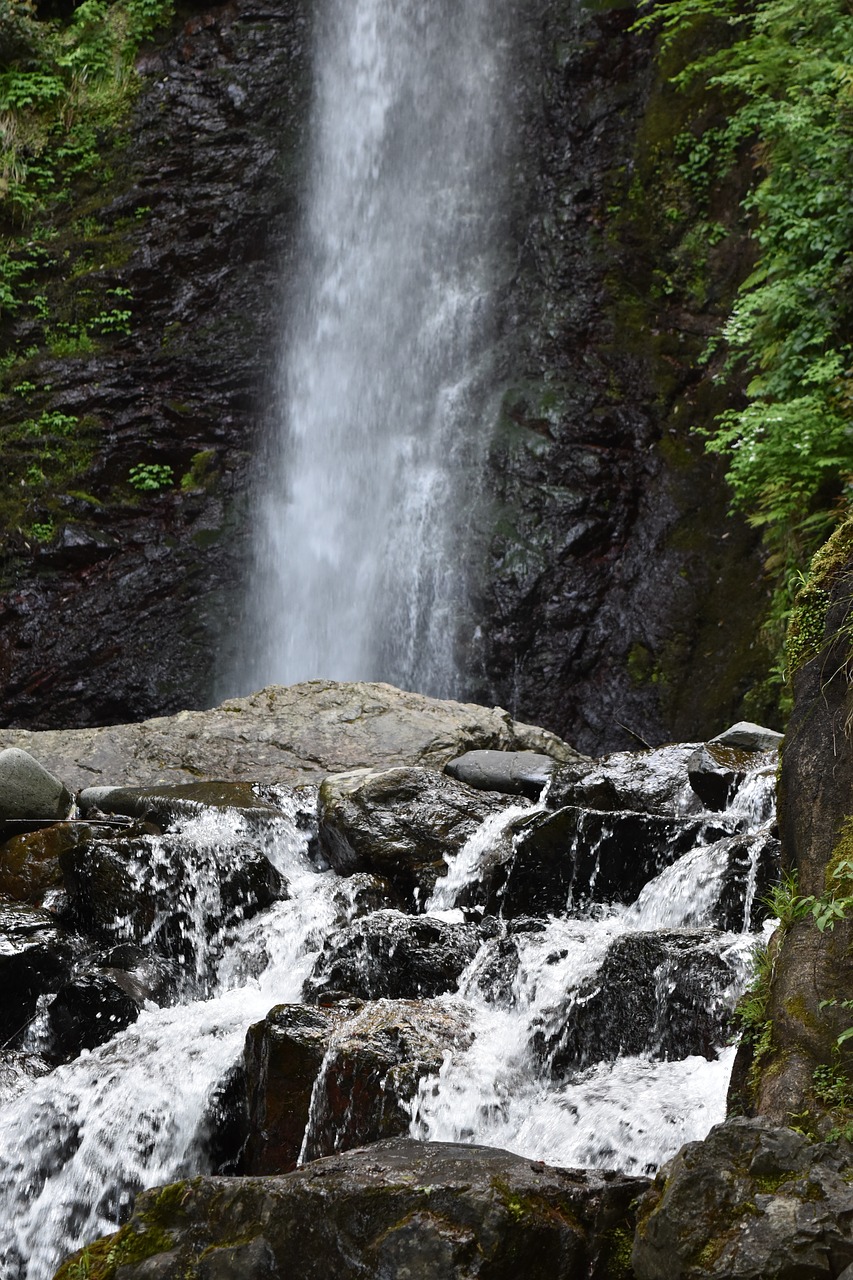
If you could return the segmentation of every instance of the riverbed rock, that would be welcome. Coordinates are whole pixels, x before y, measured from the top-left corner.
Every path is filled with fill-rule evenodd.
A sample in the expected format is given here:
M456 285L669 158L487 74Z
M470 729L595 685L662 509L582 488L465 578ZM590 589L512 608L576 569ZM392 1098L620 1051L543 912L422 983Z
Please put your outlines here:
M551 778L556 766L554 758L531 752L485 751L471 751L448 762L444 770L449 776L477 789L524 796L531 800L538 800L544 788Z
M689 743L669 745L655 749L614 753L596 761L576 761L555 767L546 800L548 807L554 809L572 805L606 811L629 810L674 817L696 812L701 806L689 783L687 767L695 746Z
M533 1038L538 1052L557 1077L598 1062L612 1060L621 1055L641 1055L674 1060L697 1054L712 1060L726 1042L731 1025L731 988L743 982L742 966L720 952L720 941L711 931L673 930L629 933L615 940L609 947L598 972L570 995L563 1009L552 1011L546 1026Z
M239 1170L246 1175L282 1174L296 1168L309 1118L313 1089L332 1035L343 1017L334 1011L290 1004L274 1007L264 1020L249 1027L244 1053L244 1061L248 1109L248 1136Z
M688 760L687 767L690 785L707 808L713 810L724 810L749 773L776 769L776 751L758 753L751 749L710 742L696 748Z
M57 820L67 816L71 808L72 798L65 784L50 772L27 751L15 746L8 746L0 752L0 830L4 821L11 819L40 819Z
M62 885L63 879L59 858L60 854L74 847L82 841L93 837L96 829L79 823L56 823L41 829L12 837L0 847L0 894L18 901L39 904L47 892Z
M32 905L0 903L0 1046L15 1047L36 1012L39 997L57 990L70 971L71 948L53 915Z
M204 843L192 834L128 834L112 839L96 838L64 852L59 858L69 899L68 917L71 924L103 946L131 943L143 946L168 959L178 959L185 965L187 979L203 980L202 957L206 952L211 963L218 953L216 939L242 919L248 918L287 892L281 875L258 848L243 840Z
M315 1084L303 1150L306 1161L371 1142L408 1133L411 1122L411 1106L421 1078L439 1071L446 1055L469 1047L472 1039L465 1007L439 1002L382 999L370 1003L342 1022L330 1039L321 1072Z
M648 1180L592 1171L554 1169L496 1149L460 1144L424 1144L400 1138L315 1162L280 1178L200 1178L139 1194L131 1220L114 1236L87 1247L86 1256L104 1280L170 1280L272 1280L276 1276L299 1275L308 1280L416 1277L420 1280L574 1280L615 1280L628 1275L623 1257L632 1226L632 1204ZM79 1254L61 1267L55 1280L73 1280Z
M115 1034L135 1021L144 1003L146 992L121 971L76 973L63 984L47 1006L46 1016L52 1040L51 1051L62 1059L73 1059L84 1049L92 1049L112 1038Z
M395 889L415 904L423 905L445 867L445 859L455 855L487 818L509 806L506 797L475 789L429 768L400 768L385 771L361 770L330 776L320 787L318 843L330 866L342 875L365 870L387 879Z
M851 1145L814 1143L800 1133L759 1120L740 1119L715 1127L703 1143L689 1143L659 1173L640 1205L632 1260L638 1280L815 1280L838 1275L853 1262L853 1200L850 1193Z
M450 924L429 916L409 916L393 910L382 910L354 922L342 933L327 941L303 990L304 999L326 1003L339 994L370 1001L381 997L419 999L432 997L455 990L462 972L474 957L482 941L481 931L473 924Z
M784 737L781 732L747 721L740 721L709 740L710 744L736 748L749 751L763 752L777 750L781 747Z
M146 787L120 787L104 786L85 788L78 793L77 806L84 817L92 811L123 815L153 823L166 830L178 819L197 816L209 809L236 813L254 829L282 816L282 809L263 800L250 782L200 782Z
M79 788L100 784L145 787L162 783L196 783L204 780L294 784L319 781L326 775L358 768L388 769L400 766L425 766L440 771L448 760L476 748L527 750L547 754L558 760L574 759L577 753L552 733L513 720L505 710L429 698L384 684L345 683L317 680L286 687L275 685L249 696L231 699L208 711L189 711L132 724L37 732L0 728L0 748L16 746L36 753L48 768L60 770L70 787Z
M496 862L483 876L479 894L487 913L505 916L561 914L568 910L584 910L594 894L596 902L633 902L645 884L686 851L728 834L723 826L711 826L704 818L678 819L628 811L603 812L569 806L555 812L519 818L513 825L514 835L505 861Z

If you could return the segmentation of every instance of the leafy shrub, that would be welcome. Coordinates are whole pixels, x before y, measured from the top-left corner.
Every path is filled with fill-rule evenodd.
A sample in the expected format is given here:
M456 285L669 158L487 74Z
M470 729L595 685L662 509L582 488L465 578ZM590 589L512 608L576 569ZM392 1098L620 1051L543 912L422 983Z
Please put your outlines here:
M681 67L673 81L683 88L699 79L722 96L728 108L725 119L679 146L694 181L712 181L737 161L751 160L753 177L744 205L758 252L757 266L743 283L721 335L708 348L719 379L747 387L745 402L721 414L706 446L726 459L734 503L764 535L768 570L776 582L775 611L781 636L798 572L849 506L853 487L853 147L853 25L847 0L751 0L656 0L638 25L659 27L664 46L675 52L677 38L701 20L716 19L728 32L718 48Z

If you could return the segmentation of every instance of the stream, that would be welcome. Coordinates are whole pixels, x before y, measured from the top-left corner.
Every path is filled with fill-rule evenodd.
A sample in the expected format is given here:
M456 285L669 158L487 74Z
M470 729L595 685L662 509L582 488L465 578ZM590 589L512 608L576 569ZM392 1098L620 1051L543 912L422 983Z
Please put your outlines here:
M439 1069L421 1076L407 1104L412 1137L489 1144L557 1165L649 1171L722 1119L732 1059L730 1012L749 980L752 951L771 925L756 921L757 870L773 819L773 773L766 769L750 777L724 812L704 814L684 781L683 801L694 836L686 853L662 853L663 866L630 902L595 893L603 875L591 845L590 892L569 894L563 910L540 915L487 913L477 898L498 845L517 846L526 825L547 815L544 806L507 800L447 861L449 874L437 880L421 914L452 929L479 928L481 941L454 988L423 1003L464 1010L469 1043L446 1053ZM0 1277L4 1280L47 1280L68 1252L114 1229L127 1217L137 1190L215 1168L215 1132L223 1083L241 1059L247 1029L277 1004L298 1002L324 948L334 947L357 917L362 925L409 918L398 909L365 907L362 877L337 874L316 851L316 826L305 822L306 799L276 788L278 815L258 823L236 811L208 809L176 817L165 835L139 838L134 874L147 901L161 892L165 906L141 925L133 912L117 914L110 926L116 940L133 937L141 947L169 957L179 976L162 1008L149 999L134 1023L39 1078L19 1080L0 1106ZM249 917L225 903L222 886L249 850L276 870L280 887L274 901ZM46 997L23 1045L24 1055L50 1052ZM621 814L593 814L601 845ZM302 1149L317 1147L317 1109L313 1102ZM732 897L732 848L745 856ZM176 849L189 873L185 883L174 875ZM725 929L716 925L723 897L728 903ZM181 902L179 937L172 925Z

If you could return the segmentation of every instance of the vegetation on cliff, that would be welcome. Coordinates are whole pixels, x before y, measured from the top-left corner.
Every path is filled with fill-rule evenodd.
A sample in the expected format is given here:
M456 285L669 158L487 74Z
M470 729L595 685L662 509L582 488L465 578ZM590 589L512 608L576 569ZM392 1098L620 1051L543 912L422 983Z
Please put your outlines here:
M708 449L726 457L734 504L763 532L767 571L776 587L771 623L780 648L791 600L810 555L849 507L853 469L853 371L851 367L853 248L853 210L849 177L853 152L853 20L846 0L817 0L805 6L794 0L656 0L639 25L659 25L674 85L695 94L698 83L725 103L722 117L698 112L691 128L674 141L683 177L700 200L736 166L748 165L752 173L743 206L757 254L720 334L709 342L705 355L719 381L730 384L735 402L718 417L707 439ZM714 38L699 42L682 37L713 24Z

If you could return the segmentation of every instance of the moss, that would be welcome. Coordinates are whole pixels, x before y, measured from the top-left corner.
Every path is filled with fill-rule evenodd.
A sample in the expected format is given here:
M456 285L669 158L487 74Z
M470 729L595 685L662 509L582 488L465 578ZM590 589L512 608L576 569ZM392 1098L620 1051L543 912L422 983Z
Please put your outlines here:
M113 1280L118 1267L140 1263L158 1254L170 1251L174 1245L174 1238L165 1231L154 1227L138 1231L134 1223L129 1223L115 1235L88 1245L65 1262L56 1274L55 1280Z
M627 1227L619 1226L604 1237L604 1267L601 1273L605 1280L629 1280L634 1275L632 1264L633 1232Z
M558 1219L569 1226L581 1239L587 1236L583 1225L567 1202L563 1202L556 1206L551 1204L541 1196L533 1195L520 1195L503 1180L499 1178L493 1178L491 1184L502 1205L515 1221L530 1218Z
M826 867L825 876L825 887L828 894L846 896L853 894L853 880L847 864L853 864L853 816L848 816L843 823Z
M806 580L796 596L790 618L785 648L788 671L791 676L806 663L819 655L823 647L828 613L832 595L841 574L849 568L853 552L853 519L849 519L839 526L812 559Z

